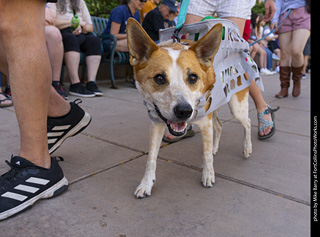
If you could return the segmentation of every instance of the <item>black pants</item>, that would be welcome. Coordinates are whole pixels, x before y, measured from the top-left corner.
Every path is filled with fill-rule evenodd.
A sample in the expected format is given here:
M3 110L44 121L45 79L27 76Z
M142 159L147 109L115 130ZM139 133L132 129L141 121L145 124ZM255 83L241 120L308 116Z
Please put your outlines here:
M80 53L81 52L85 53L86 56L97 55L101 55L101 43L100 39L92 34L83 34L75 35L70 32L70 31L66 30L62 30L61 32L63 41L64 48L64 52L75 51Z

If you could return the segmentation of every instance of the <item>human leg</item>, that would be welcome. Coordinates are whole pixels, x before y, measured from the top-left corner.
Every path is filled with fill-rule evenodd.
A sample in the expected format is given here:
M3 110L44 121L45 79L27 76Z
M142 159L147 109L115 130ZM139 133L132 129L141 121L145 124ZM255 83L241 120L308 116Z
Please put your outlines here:
M45 34L47 45L50 63L52 70L52 81L60 81L61 65L62 65L63 55L64 52L63 49L62 37L60 32L59 29L53 26L46 26L45 29Z
M83 42L80 46L81 52L84 52L86 56L86 61L88 77L88 81L95 81L98 70L100 65L101 57L101 43L99 38L89 34L88 35L84 35L85 38Z
M80 60L80 53L75 51L68 51L70 52L65 52L64 58L65 60L66 68L72 85L73 84L80 83L80 79L78 73L79 66Z
M45 34L48 51L50 63L52 71L52 84L55 89L63 98L68 99L68 95L64 91L60 83L61 68L62 64L64 50L63 48L62 37L60 32L59 29L53 26L49 25L50 26L45 26Z
M189 14L189 13L186 15L185 24L190 24L198 22L200 22L203 17L197 15Z
M280 33L278 37L279 42L281 50L280 53L281 53L280 58L280 73L279 71L280 87L281 88L280 92L275 95L276 98L283 98L288 96L288 89L290 86L290 80L291 66L290 68L291 60L291 53L290 49L291 47L292 31L287 31L289 32Z
M292 31L288 31L290 32L279 33L278 35L278 39L281 51L280 52L280 66L290 66L291 64L291 49Z
M8 63L8 73L10 77L15 109L20 131L20 135L21 145L19 155L27 159L38 166L49 168L51 162L49 157L46 130L47 107L49 98L48 94L50 86L51 76L51 72L47 49L45 41L44 26L45 19L44 18L45 4L39 4L43 1L0 1L0 9L7 9L1 11L0 22L0 43L5 51L6 58ZM26 11L19 11L16 9L29 9ZM25 19L29 20L29 24L25 24Z
M50 64L45 39L44 22L45 1L39 0L28 0L4 1L0 0L0 48L3 53L0 53L0 69L10 76L11 81L12 93L15 103L15 110L20 132L20 147L19 156L15 156L11 158L11 162L6 161L10 168L8 172L0 176L1 189L0 190L0 220L7 218L33 205L36 200L57 196L68 188L68 182L55 158L50 158L48 150L47 133L47 111L51 78ZM29 24L24 24L27 18Z
M127 39L122 39L124 40L118 40L117 42L116 49L114 50L118 51L123 52L128 52Z
M302 79L304 59L303 54L303 50L310 34L310 31L306 29L300 29L293 31L292 46L292 52L291 50L292 60L291 64L292 66L292 70L293 76L292 74L293 85L292 96L296 97L300 95L301 91L301 79Z

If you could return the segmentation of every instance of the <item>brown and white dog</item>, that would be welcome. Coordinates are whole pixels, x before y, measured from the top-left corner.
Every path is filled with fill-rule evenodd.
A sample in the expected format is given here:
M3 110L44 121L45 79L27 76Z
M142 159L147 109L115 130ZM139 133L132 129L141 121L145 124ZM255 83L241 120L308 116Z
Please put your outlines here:
M222 35L222 24L215 25L210 31L194 44L186 46L182 44L173 42L159 46L153 42L138 22L131 18L127 22L128 45L130 56L130 62L134 69L137 89L141 92L146 102L152 122L151 127L148 159L144 176L140 184L135 191L136 198L143 198L151 195L151 190L154 184L156 177L156 161L164 132L166 127L172 135L177 136L185 135L187 126L193 116L195 106L199 97L212 88L215 82L215 75L213 65L214 56L218 51ZM222 127L222 125L217 116L216 110L214 112L194 122L201 130L203 145L203 172L201 182L204 187L212 187L215 182L215 174L213 166L213 155L217 153ZM248 116L248 88L234 94L229 102L230 109L234 117L245 127L245 136L243 144L244 152L245 157L249 157L252 151L251 138L251 122ZM213 128L215 131L215 138L213 142ZM206 104L206 108L209 108L210 104Z

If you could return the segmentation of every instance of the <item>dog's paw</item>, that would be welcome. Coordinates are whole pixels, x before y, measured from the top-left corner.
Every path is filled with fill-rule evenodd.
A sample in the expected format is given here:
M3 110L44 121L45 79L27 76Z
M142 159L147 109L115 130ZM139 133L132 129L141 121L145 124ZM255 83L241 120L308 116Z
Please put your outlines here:
M252 152L252 144L250 143L246 144L245 142L243 146L244 148L243 152L245 157L245 158L249 158Z
M151 196L151 190L153 185L153 181L152 184L150 184L142 182L136 189L134 194L136 198L140 199L145 198Z
M207 188L211 188L215 183L215 176L214 171L208 172L203 171L203 173L201 183L203 187Z
M214 144L213 149L213 154L215 157L218 151L218 146L215 146Z

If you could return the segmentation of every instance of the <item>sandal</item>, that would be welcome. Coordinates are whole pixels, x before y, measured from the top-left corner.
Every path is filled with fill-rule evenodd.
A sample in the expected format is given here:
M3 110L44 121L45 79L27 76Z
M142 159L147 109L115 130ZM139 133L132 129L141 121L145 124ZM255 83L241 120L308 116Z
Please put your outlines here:
M263 112L258 114L258 121L263 124L258 129L258 137L260 140L264 140L269 138L273 136L276 130L275 124L274 120L275 120L274 112L278 111L280 109L279 105L277 108L273 109L268 105L267 104L268 108ZM272 128L270 132L266 135L261 136L259 133L260 132L262 132L264 128L269 127L267 126L272 126ZM268 121L261 117L264 115L269 114L270 114L271 112L272 121Z
M8 95L1 92L0 91L0 95L2 95L6 98L1 100L0 101L0 108L9 107L13 105L13 103L11 98L12 97ZM6 104L2 103L5 101L9 101L12 103Z
M176 137L172 139L169 138L164 135L162 141L165 142L170 143L174 143L181 140L185 138L191 137L195 135L195 132L192 130L193 126L194 125L188 125L186 134L180 137Z

